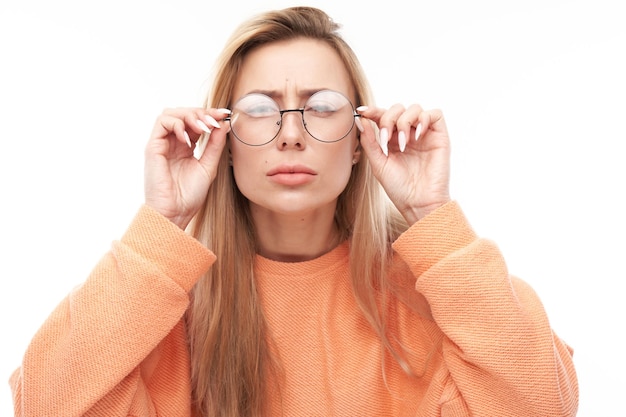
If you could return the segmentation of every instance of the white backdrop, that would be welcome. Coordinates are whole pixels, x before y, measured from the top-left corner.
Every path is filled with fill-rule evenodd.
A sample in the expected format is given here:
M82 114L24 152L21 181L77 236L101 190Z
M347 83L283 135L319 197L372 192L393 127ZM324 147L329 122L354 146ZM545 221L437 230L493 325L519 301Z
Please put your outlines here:
M381 1L374 7L361 2L322 0L308 3L323 8L344 26L344 34L361 58L380 105L415 102L444 110L453 140L452 191L479 234L497 241L507 259L511 272L525 279L540 293L556 331L574 347L581 388L580 416L607 416L622 410L625 364L623 345L625 308L621 290L625 274L624 144L626 140L626 25L618 0L498 2L494 0L425 2ZM142 201L143 148L156 117L164 107L200 105L214 58L237 22L257 11L297 4L293 2L244 0L223 2L203 0L77 2L1 0L0 7L0 170L1 314L3 335L0 380L8 380L36 329L65 294L82 281L113 240L120 237ZM6 383L0 391L0 415L12 415L10 389Z

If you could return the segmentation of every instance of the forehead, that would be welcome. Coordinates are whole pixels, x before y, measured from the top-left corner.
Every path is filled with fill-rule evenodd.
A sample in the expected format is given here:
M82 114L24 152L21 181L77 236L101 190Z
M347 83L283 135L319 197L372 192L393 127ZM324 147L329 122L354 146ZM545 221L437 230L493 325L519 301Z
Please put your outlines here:
M349 74L343 62L336 51L322 41L305 38L299 38L294 40L276 42L258 47L249 52L244 59L242 67L237 77L233 94L234 100L253 91L271 91L278 97L283 96L298 95L302 91L313 91L323 89L332 89L343 93L349 97L353 96L354 90Z

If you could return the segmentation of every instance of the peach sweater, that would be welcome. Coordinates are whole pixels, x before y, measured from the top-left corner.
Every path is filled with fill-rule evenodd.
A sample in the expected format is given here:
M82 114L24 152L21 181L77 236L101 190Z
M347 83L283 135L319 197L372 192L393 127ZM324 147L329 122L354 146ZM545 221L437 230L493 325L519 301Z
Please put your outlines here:
M258 257L255 266L262 303L283 371L280 393L268 398L273 416L562 416L575 416L578 402L578 386L570 350L552 331L541 302L527 284L509 275L498 248L490 241L477 238L456 202L448 203L414 225L394 243L395 257L392 273L402 289L389 303L389 329L406 350L406 359L418 377L409 377L392 358L385 361L385 381L381 371L381 346L354 303L349 281L348 241L317 259L299 263L281 263ZM208 249L147 207L142 207L121 240L116 242L87 279L58 306L35 335L18 370L11 377L16 416L157 416L174 417L191 415L189 361L182 318L188 306L188 291L216 259Z

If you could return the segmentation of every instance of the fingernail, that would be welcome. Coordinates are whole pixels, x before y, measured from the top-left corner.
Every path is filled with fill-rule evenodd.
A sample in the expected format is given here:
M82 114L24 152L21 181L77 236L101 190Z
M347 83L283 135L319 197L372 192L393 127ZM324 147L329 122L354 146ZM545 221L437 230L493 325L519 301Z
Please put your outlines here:
M422 129L421 123L416 126L415 136L415 140L419 140L418 139L421 133Z
M201 120L196 120L197 125L205 132L208 133L212 132L211 131Z
M363 105L356 108L357 113L358 112L360 112L368 110L370 108L367 106Z
M229 115L233 112L229 109L225 108L221 108L217 109L217 111L227 115Z
M383 152L387 157L388 155L388 137L389 139L388 131L386 128L382 128L380 132L380 145Z
M355 123L360 132L363 132L364 130L364 128L360 119L360 117L355 117Z
M187 132L185 131L184 130L184 135L187 145L191 148L192 146L190 138Z
M205 115L204 117L207 122L211 125L216 128L220 128L220 126L218 122L212 117L208 115Z
M404 152L407 143L405 131L401 131L399 132L398 133L398 141L400 152Z

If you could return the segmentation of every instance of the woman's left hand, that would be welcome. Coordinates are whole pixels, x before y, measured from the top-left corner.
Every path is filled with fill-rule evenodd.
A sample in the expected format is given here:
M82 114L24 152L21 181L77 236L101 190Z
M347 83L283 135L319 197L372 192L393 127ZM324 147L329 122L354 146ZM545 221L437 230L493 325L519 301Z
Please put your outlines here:
M361 134L361 145L370 162L374 174L385 190L391 200L409 224L413 224L435 209L450 201L449 189L450 169L450 141L442 112L438 110L424 110L417 104L407 107L397 104L388 109L370 107L359 109L363 130ZM368 119L379 127L380 144L376 137L376 131Z

